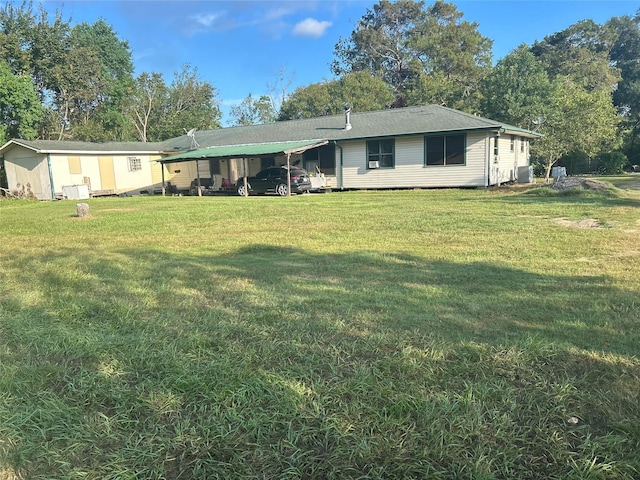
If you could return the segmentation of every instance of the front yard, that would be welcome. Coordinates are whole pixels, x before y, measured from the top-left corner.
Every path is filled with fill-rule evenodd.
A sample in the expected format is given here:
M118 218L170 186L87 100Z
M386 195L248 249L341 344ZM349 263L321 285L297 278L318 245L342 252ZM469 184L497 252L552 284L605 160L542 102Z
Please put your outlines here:
M631 190L558 196L517 189L337 193L291 197L159 197L90 200L91 218L75 218L75 202L0 201L0 478L194 479L305 478L632 479L640 477L640 200L640 192Z

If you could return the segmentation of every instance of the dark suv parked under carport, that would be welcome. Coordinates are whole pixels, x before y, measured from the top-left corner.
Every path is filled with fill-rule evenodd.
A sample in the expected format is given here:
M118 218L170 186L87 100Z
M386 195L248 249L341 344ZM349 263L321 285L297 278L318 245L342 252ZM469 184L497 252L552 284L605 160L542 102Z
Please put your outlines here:
M254 176L247 178L247 184L249 193L263 194L268 193L275 193L281 196L287 196L287 173L290 178L291 193L303 193L308 192L311 188L311 183L308 174L304 169L294 166L290 167L290 171L288 171L286 166L280 166L278 167L270 167L262 170ZM244 178L240 177L236 184L236 190L239 195L243 196L245 193L245 187Z

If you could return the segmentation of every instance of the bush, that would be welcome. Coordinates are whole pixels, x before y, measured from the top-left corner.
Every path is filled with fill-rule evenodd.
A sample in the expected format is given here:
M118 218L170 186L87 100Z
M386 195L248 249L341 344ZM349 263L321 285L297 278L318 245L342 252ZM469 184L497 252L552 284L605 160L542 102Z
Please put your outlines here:
M622 174L624 170L628 163L628 158L621 152L615 151L600 155L599 159L598 173L608 175Z

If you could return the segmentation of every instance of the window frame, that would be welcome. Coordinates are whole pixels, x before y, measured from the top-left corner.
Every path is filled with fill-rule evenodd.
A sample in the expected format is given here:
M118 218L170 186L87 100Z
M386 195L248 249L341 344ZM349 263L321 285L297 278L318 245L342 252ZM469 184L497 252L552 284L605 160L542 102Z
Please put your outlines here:
M526 141L525 137L521 136L520 139L520 153L526 153Z
M424 167L432 168L437 167L458 167L467 165L466 157L467 149L467 134L463 132L461 133L425 135L423 144L424 152ZM455 138L460 136L462 139L462 163L447 163L447 138ZM429 163L429 158L427 142L437 138L442 138L442 163Z
M395 169L395 138L379 138L366 141L366 165L365 163L366 170ZM382 156L391 156L391 165L387 166L383 165ZM391 147L391 152L383 152L382 145L387 142ZM380 165L376 168L369 168L369 161L378 161ZM373 151L372 147L376 142L378 145L377 152Z
M510 151L511 153L515 153L515 142L516 136L514 135L510 135Z
M142 171L142 161L140 157L136 157L132 156L131 157L127 157L128 163L128 168L129 172L137 172Z

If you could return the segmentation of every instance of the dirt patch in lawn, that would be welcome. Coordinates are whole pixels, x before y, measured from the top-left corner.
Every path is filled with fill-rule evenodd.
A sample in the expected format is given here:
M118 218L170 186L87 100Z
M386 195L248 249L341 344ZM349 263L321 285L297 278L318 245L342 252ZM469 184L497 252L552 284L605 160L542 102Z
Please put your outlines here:
M586 229L592 229L603 228L603 224L599 221L595 219L591 219L571 220L567 218L557 218L553 220L558 224L563 226L570 227Z

